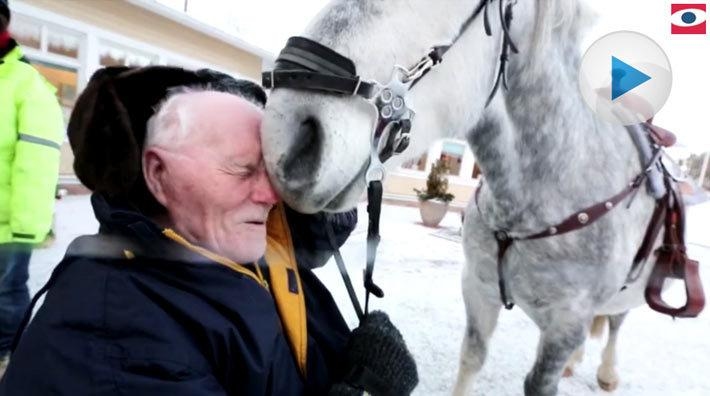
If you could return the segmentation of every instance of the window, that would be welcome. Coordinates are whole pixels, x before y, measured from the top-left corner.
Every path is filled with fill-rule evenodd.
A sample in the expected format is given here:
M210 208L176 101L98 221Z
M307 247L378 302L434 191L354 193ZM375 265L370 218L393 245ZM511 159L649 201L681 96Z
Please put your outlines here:
M13 16L13 20L10 26L12 36L16 39L17 42L25 48L41 51L43 53L48 53L76 60L79 58L79 53L83 37L81 33L68 29L60 27L19 14L17 16Z
M49 27L47 31L47 51L51 53L75 59L78 59L81 39L81 35L61 29Z
M153 64L158 64L158 56L110 43L102 43L99 53L100 59L99 61L102 66L147 66Z
M16 41L23 46L36 49L41 49L42 36L41 31L43 26L38 22L31 20L20 15L13 15L12 23L10 25L10 30L11 34Z
M56 93L64 114L65 126L68 122L69 116L76 100L78 76L77 70L31 59L32 64L45 78L49 82L56 87L57 91Z
M448 174L455 176L459 175L461 170L461 166L466 146L461 143L444 141L443 144L441 153L440 158L448 167Z

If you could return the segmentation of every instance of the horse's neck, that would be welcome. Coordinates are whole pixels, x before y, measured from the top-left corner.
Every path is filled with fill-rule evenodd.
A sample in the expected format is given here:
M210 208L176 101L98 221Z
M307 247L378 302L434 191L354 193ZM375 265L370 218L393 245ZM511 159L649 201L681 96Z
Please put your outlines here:
M481 208L497 227L532 231L563 214L571 213L606 197L621 189L631 176L639 171L638 158L630 140L623 128L599 123L583 102L576 86L577 59L563 63L547 62L535 70L522 61L510 63L510 91L501 90L479 124L469 135L469 141L484 174L487 186L481 193Z

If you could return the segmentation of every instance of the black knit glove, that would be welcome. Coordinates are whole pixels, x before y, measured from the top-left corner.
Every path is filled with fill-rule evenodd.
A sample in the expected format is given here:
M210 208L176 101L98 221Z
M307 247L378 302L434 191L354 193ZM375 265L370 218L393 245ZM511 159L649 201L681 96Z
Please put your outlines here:
M415 362L404 341L403 337L384 312L376 311L370 313L352 333L347 345L346 368L346 375L343 382L334 385L329 394L331 396L350 396L361 395L363 390L374 396L409 396L419 381Z

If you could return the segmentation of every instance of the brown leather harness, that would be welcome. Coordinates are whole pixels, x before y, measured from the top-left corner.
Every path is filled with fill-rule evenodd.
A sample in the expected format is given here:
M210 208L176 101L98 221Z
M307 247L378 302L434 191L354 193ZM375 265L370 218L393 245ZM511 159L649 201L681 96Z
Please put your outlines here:
M675 317L695 317L702 311L705 301L703 289L698 270L698 262L687 257L684 239L684 207L673 178L663 166L661 166L667 191L664 197L659 199L641 245L635 257L626 283L631 283L637 279L644 264L650 255L662 225L666 227L662 245L656 251L657 259L645 291L645 297L648 304L653 310ZM493 234L498 244L497 265L500 297L505 308L512 309L513 305L506 286L505 277L505 254L515 241L534 240L563 234L581 229L593 223L610 211L629 196L632 200L651 168L658 162L661 151L660 147L667 147L675 143L675 136L669 131L646 122L645 126L656 147L656 153L648 166L627 185L622 191L611 197L574 213L557 224L537 233L525 236L511 236L507 230L495 230ZM667 278L681 279L684 283L686 291L686 305L676 308L669 305L661 297L663 286ZM481 185L474 194L477 205Z
M665 181L668 192L663 198L657 201L656 207L642 244L636 256L632 270L641 265L651 253L652 246L660 231L661 225L665 225L665 231L662 244L656 251L656 263L645 290L645 297L648 304L653 310L675 317L696 317L703 309L705 301L703 289L699 274L699 263L687 257L684 238L685 220L685 211L682 198L670 177L666 177ZM665 281L670 278L680 279L684 282L686 294L686 304L680 307L672 307L662 299L662 291Z

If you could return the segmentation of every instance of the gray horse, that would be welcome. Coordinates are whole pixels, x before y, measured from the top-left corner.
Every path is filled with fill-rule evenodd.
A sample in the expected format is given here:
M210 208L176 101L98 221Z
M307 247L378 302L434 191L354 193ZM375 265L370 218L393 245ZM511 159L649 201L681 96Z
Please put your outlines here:
M497 269L497 245L492 230L508 230L511 236L524 236L546 229L575 212L621 192L642 168L636 149L623 127L599 121L584 103L577 86L581 34L592 21L584 7L574 0L517 0L510 33L521 53L509 57L509 91L499 91L487 108L485 104L496 74L502 38L501 22L491 18L492 37L485 36L482 15L473 20L446 55L443 63L422 79L410 93L417 114L413 124L411 143L405 154L387 164L393 167L424 152L438 138L462 137L468 140L486 179L477 201L468 206L464 228L465 266L462 283L467 319L461 350L459 372L454 394L465 395L474 374L482 368L501 307ZM611 316L610 337L597 378L605 389L614 389L619 381L614 369L616 333L626 311L644 303L643 293L652 265L647 265L638 280L622 290L634 256L642 240L654 206L653 198L640 193L630 207L616 207L600 220L581 230L548 238L517 242L507 251L505 279L512 299L541 329L536 361L525 381L525 395L554 395L567 363L576 360L595 315ZM272 93L264 115L262 139L266 164L275 186L290 205L305 212L336 211L354 206L365 190L365 174L370 158L371 134L374 117L372 107L360 98L278 88ZM390 79L394 64L413 65L431 46L450 43L479 1L463 0L334 0L309 25L305 36L333 49L353 60L360 76L384 82Z

